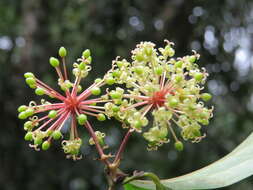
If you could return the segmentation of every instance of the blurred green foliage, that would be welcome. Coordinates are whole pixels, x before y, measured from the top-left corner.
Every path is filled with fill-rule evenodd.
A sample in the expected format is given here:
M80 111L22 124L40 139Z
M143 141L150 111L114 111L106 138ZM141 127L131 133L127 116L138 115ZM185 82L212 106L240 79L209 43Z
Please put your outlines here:
M162 45L165 38L175 42L178 56L188 53L193 49L197 50L201 55L200 64L206 67L210 75L208 84L208 89L214 96L212 103L215 107L214 117L210 125L206 128L207 138L199 144L186 143L185 151L179 153L174 150L172 143L162 147L158 152L147 152L143 138L138 138L138 134L132 137L127 149L122 165L124 170L129 173L135 170L151 171L157 174L162 178L174 177L194 170L204 166L220 158L229 152L247 136L253 129L252 113L253 109L253 77L252 73L253 59L252 49L253 33L253 0L214 0L210 1L198 0L159 0L155 1L129 0L120 1L116 0L76 0L72 1L64 0L59 1L31 0L1 0L0 5L0 110L1 116L0 139L0 189L8 190L23 189L29 190L33 189L62 190L105 189L106 182L103 176L103 166L93 159L96 155L93 149L87 146L83 146L84 159L77 162L65 159L59 145L55 145L46 152L34 152L23 139L24 133L21 122L17 118L16 108L35 97L31 89L27 88L22 76L24 72L31 71L50 84L55 80L54 72L48 63L49 56L56 56L58 48L63 45L69 50L68 60L70 65L81 53L83 49L90 48L93 56L93 70L83 85L90 84L92 80L104 74L110 67L111 62L116 56L129 57L130 51L138 42L147 40ZM109 136L107 140L112 147L112 154L124 134L115 121L110 121L105 127ZM252 189L252 177L240 183L223 189L229 190ZM94 121L98 128L102 126ZM82 129L85 140L85 131Z

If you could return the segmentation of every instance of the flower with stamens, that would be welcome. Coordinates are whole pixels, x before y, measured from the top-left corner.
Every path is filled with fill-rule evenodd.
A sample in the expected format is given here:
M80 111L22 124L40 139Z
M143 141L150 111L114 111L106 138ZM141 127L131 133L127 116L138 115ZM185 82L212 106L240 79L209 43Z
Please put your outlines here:
M65 137L61 134L66 130L68 122L70 126L68 129L69 135L68 139L62 140L62 147L68 158L72 158L75 160L81 158L80 151L80 146L82 145L82 141L78 134L78 125L84 126L88 131L91 137L93 144L95 144L99 150L100 156L103 155L103 148L106 144L100 145L103 140L97 137L98 132L95 132L88 120L88 116L92 116L97 117L98 120L103 121L106 119L104 106L99 104L110 101L105 98L90 98L90 96L99 95L101 91L100 87L106 84L106 79L96 79L94 83L85 90L81 92L82 88L80 84L81 79L86 77L91 69L90 64L92 60L90 50L85 50L82 55L73 65L73 74L75 78L74 82L70 82L66 67L65 58L67 54L67 50L62 46L59 50L59 54L61 61L56 58L52 57L48 60L53 68L54 67L58 75L58 84L63 93L60 93L38 79L33 73L29 72L24 74L26 82L32 89L34 89L36 94L40 96L46 95L55 101L50 102L43 99L42 98L40 106L33 101L30 102L28 106L23 105L18 108L19 115L18 116L20 120L29 119L24 124L24 128L27 132L25 136L25 140L34 142L30 146L40 151L40 145L43 150L47 150L50 146L53 140L58 140ZM103 137L104 138L105 134L101 133Z
M205 107L203 101L207 101L211 99L210 93L202 93L203 87L208 75L204 68L200 68L196 63L200 56L194 50L192 55L177 58L173 58L175 51L173 48L173 43L166 41L166 46L163 48L156 49L154 44L150 42L141 42L132 52L132 61L129 62L125 59L120 60L118 57L113 63L113 69L107 74L105 78L112 78L118 84L125 84L127 91L118 87L114 90L108 91L108 95L112 101L105 104L105 110L108 117L114 117L124 123L124 127L128 126L138 132L142 132L144 126L148 126L149 120L154 124L147 130L143 132L143 136L148 142L148 149L155 149L165 143L169 142L168 134L171 134L175 141L175 148L179 150L183 150L183 144L177 137L174 128L178 126L184 140L191 140L194 142L198 142L205 136L200 133L201 125L207 125L212 115L213 108L209 109ZM147 117L149 115L152 117Z

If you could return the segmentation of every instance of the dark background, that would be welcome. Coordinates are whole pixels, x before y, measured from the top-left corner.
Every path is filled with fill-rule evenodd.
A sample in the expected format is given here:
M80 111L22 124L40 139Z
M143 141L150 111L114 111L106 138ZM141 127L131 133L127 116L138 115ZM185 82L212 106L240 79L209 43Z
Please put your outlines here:
M57 0L0 0L0 145L0 189L7 190L23 189L28 190L62 190L105 189L106 182L103 176L103 167L98 161L94 161L94 150L84 146L85 159L75 162L66 159L61 147L57 143L46 152L36 152L29 148L28 143L23 140L24 132L22 122L17 119L17 107L22 104L28 104L30 100L40 101L25 84L23 77L24 72L31 71L54 87L56 83L56 76L53 69L48 65L48 58L56 55L59 47L63 45L68 49L68 58L69 67L85 48L90 48L93 56L93 69L89 76L82 84L86 85L91 84L92 80L104 74L110 67L111 62L118 54L122 57L130 57L130 52L138 42L148 40L163 46L165 38L176 43L177 56L190 54L193 48L201 54L200 65L205 66L210 74L206 87L214 96L211 104L215 105L214 117L210 125L204 128L208 136L200 144L185 143L185 150L181 153L176 152L171 144L164 145L158 152L146 152L146 142L137 134L132 137L122 163L122 168L129 173L136 169L154 172L162 178L168 178L187 173L207 165L224 156L250 134L253 129L252 113L253 109L253 75L252 71L253 61L252 47L253 37L253 0L129 0ZM116 122L98 124L94 121L94 125L107 130L110 146L113 154L123 134ZM223 190L249 190L253 189L252 177Z

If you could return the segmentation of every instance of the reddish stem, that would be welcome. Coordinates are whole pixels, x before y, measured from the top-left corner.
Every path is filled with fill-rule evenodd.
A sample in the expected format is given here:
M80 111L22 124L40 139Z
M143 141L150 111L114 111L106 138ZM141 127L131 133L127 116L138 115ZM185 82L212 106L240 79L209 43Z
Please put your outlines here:
M64 105L58 105L60 106L47 107L43 109L36 110L34 113L39 113L51 110L56 110L54 109L58 110L59 109L64 108Z
M86 121L86 123L84 125L90 134L93 139L97 150L99 154L102 161L108 166L110 165L110 163L107 159L103 159L105 155L101 146L100 145L96 135L93 129L88 121Z
M63 96L59 93L44 83L43 82L36 78L36 80L37 84L43 88L45 88L50 94L63 101L65 100L65 97Z
M117 163L121 158L123 152L130 136L133 131L134 130L130 128L126 134L123 140L122 141L117 153L113 162L113 163Z
M100 87L104 85L105 84L103 80L97 83L94 83L89 87L82 93L78 96L77 101L80 102L85 99L89 96L91 95L91 89L94 87Z
M64 80L64 78L61 71L60 67L58 66L59 67L55 67L57 73L59 77L63 82Z
M58 126L59 126L68 119L69 116L71 112L69 111L65 111L67 112L60 117L59 118L49 129L50 130L56 130Z
M67 72L66 67L65 57L62 58L62 59L64 71L64 76L65 80L68 80Z
M123 111L134 108L140 106L144 105L149 103L149 101L142 101L144 102L139 102L132 105L123 110Z
M86 110L87 110L100 113L104 113L104 111L95 109L93 108L91 108L87 106L81 106L79 107L85 111Z
M99 115L97 114L85 111L81 111L83 110L79 111L84 114L90 115L96 117Z
M87 105L94 103L100 103L109 102L113 100L103 100L100 98L96 98L98 99L91 99L80 102L80 105L86 105L89 104Z
M64 111L59 112L55 118L51 119L50 119L47 121L36 130L40 130L46 126L51 122L56 119L59 115L65 112L67 110L62 110ZM56 121L57 122L59 119ZM50 128L51 128L51 127L50 126Z

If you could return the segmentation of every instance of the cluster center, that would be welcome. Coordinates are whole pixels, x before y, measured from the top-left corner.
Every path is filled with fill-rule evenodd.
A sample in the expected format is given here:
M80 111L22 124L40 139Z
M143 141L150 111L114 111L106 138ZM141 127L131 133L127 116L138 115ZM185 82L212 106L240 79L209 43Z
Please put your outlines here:
M77 110L79 106L79 104L76 98L70 96L65 102L65 104L68 110L72 111L70 112L75 112L76 108Z
M151 104L155 105L153 106L156 107L160 107L164 105L165 101L165 95L168 93L164 90L159 91L155 92L151 98L150 103Z

